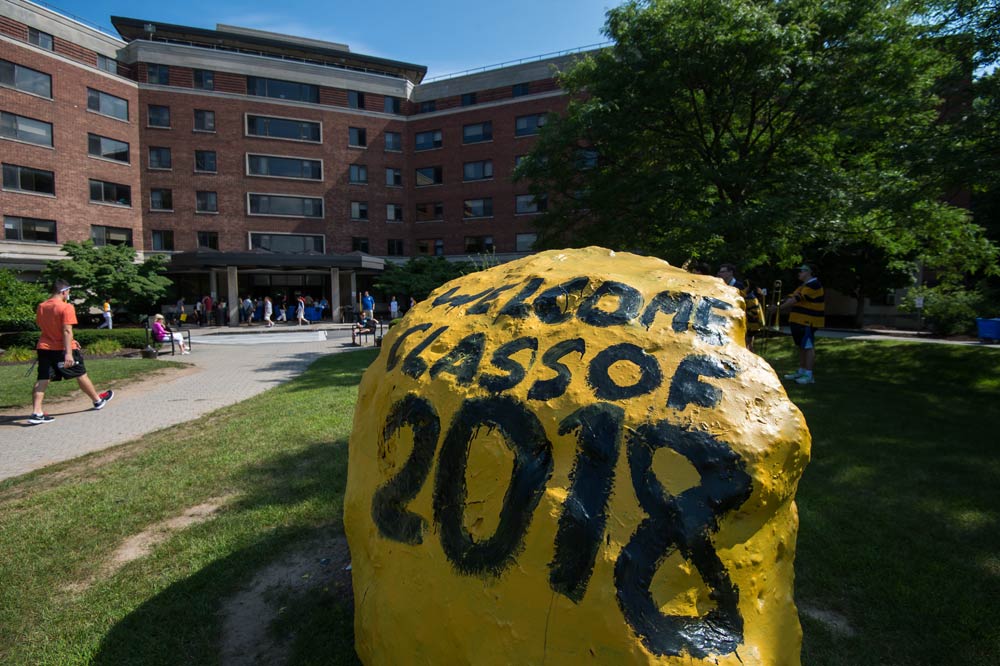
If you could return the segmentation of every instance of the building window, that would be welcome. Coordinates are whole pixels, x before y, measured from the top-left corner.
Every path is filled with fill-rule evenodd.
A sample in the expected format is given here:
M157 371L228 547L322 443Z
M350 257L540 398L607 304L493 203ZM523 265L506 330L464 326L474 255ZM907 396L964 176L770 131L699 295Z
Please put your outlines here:
M515 201L515 214L531 214L543 212L547 209L547 198L543 196L537 198L533 195L529 194L517 195Z
M386 205L386 222L403 222L403 205L391 203Z
M465 239L465 252L470 254L475 253L494 253L493 236L467 236Z
M0 112L0 136L6 138L49 147L53 146L52 124L45 122L5 112Z
M416 186L420 187L441 184L443 183L442 167L437 166L433 167L416 168Z
M160 64L147 64L147 81L149 84L170 85L170 70L169 66Z
M131 193L131 187L127 185L92 179L89 181L90 197L90 202L128 206L132 206Z
M471 93L466 93L461 96L461 106L469 106L477 104L477 92L469 92Z
M151 147L149 150L149 168L154 169L172 169L172 160L171 149L168 147Z
M525 136L538 134L541 127L545 126L547 116L544 114L534 114L532 115L520 116L515 119L515 136Z
M366 131L364 128L349 127L349 147L367 147Z
M172 194L172 189L156 188L150 190L150 210L169 211L173 211Z
M263 249L278 253L289 254L300 254L310 252L324 253L324 237L320 235L290 234L250 233L250 239L251 249Z
M217 192L213 191L196 191L196 212L201 213L218 213L218 205Z
M97 56L97 68L109 73L116 74L118 73L118 62L113 58L99 54Z
M247 136L252 136L317 143L321 143L321 126L319 122L251 115L247 115Z
M0 85L38 96L50 99L52 98L51 75L5 60L0 60Z
M209 70L195 69L193 73L193 87L197 89L206 90L214 90L214 72Z
M404 256L404 243L403 239L395 239L391 238L387 240L387 256Z
M420 203L416 204L416 221L421 222L436 221L443 220L444 214L444 206L443 202L430 202L426 203Z
M196 172L217 173L217 158L216 151L195 150L195 166L194 168Z
M537 233L520 233L516 235L515 250L518 252L530 252L534 250L534 246L537 240Z
M424 101L419 104L419 113L427 113L436 111L436 100L427 100L429 101Z
M469 181L484 180L493 178L493 165L492 160L484 160L464 163L463 168L463 181Z
M133 243L132 229L97 225L91 225L91 239L96 246L115 245L122 245L131 247Z
M54 50L54 41L52 35L30 27L28 29L28 39L29 43L50 51Z
M247 154L247 175L268 177L298 179L321 181L323 178L322 161L318 160L290 157L285 157Z
M128 121L128 101L122 98L94 89L88 88L88 109L94 112L126 121Z
M349 168L349 182L353 184L367 184L368 180L367 166L363 165L352 164Z
M319 103L319 87L315 85L258 77L248 76L247 81L247 95L315 103Z
M4 239L10 241L22 241L35 242L56 243L56 222L52 220L46 220L33 218L12 216L4 216Z
M434 149L442 147L442 134L441 130L432 130L430 131L420 132L415 134L415 150L418 151Z
M45 170L4 163L2 167L3 173L3 190L26 192L55 196L54 179L54 172Z
M463 143L468 144L488 141L492 141L492 125L491 120L479 123L471 124L463 126Z
M159 105L148 105L148 127L170 128L171 124L170 119L170 110L169 106Z
M369 239L366 237L352 237L352 251L356 251L365 253L369 253Z
M130 159L129 144L128 143L93 134L88 134L88 154L92 156L124 163L129 163Z
M216 132L215 117L215 112L211 110L194 110L194 131L212 132Z
M589 170L597 167L598 163L598 152L594 149L582 149L577 152L576 165L579 170Z
M423 255L444 256L444 243L443 239L421 239L417 241L417 253Z
M218 232L212 231L197 231L197 244L199 249L204 249L219 250L219 239Z
M368 206L368 202L356 201L351 201L351 220L366 221L369 219Z
M386 168L386 185L392 187L399 187L403 186L402 168L388 167L390 168Z
M260 215L290 217L323 218L323 199L318 197L306 197L249 193L248 195L250 215Z
M174 251L174 235L172 230L152 230L152 251Z
M386 96L384 99L384 112L392 114L401 114L402 99L392 96Z
M350 108L361 109L365 109L365 96L363 92L348 90L348 105Z
M391 132L387 131L384 135L385 139L385 151L398 152L402 151L402 134L398 132Z
M463 218L467 219L488 217L493 215L493 202L492 198L481 198L479 199L468 199L463 202Z
M519 83L512 86L512 97L518 97L530 94L530 83Z

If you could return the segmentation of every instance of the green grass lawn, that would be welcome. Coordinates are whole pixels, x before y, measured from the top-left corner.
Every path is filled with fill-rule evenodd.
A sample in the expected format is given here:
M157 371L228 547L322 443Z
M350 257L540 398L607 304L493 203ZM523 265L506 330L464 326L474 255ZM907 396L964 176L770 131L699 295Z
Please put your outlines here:
M161 372L166 368L186 366L176 362L137 358L91 359L84 358L88 374L98 390L103 391L109 385L113 386L152 373ZM0 365L0 409L22 407L30 408L32 399L32 390L37 374L37 367L28 372L29 363L15 365ZM59 382L50 382L46 390L46 402L57 399L79 390L76 380L64 380Z
M163 664L219 662L223 604L249 585L257 573L308 544L342 535L341 516L349 435L357 384L374 352L366 351L323 358L296 380L198 421L116 448L0 484L0 664ZM1000 537L997 529L1000 489L1000 351L973 348L820 340L817 385L789 387L789 393L805 413L814 436L813 459L801 483L796 592L804 613L804 665L994 665L1000 662ZM343 589L327 586L300 593L272 592L281 612L270 628L277 641L288 636L289 663L354 664L351 604ZM215 518L175 533L146 555L109 574L105 562L124 539L189 507L217 497L230 497ZM790 342L772 343L768 357L781 372L793 368Z

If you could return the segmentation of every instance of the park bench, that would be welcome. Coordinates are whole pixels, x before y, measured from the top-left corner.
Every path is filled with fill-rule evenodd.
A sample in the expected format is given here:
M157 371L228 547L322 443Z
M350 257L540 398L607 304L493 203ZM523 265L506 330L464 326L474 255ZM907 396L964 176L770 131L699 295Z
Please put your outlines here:
M171 334L168 339L160 341L154 340L152 336L151 323L152 317L145 317L144 324L147 348L152 347L156 348L156 344L165 346L169 341L170 347L170 354L175 356L178 344ZM191 335L190 330L181 330L180 332L184 337L188 351L191 349Z
M364 346L364 340L369 337L373 337L373 346L380 346L383 335L383 323L379 320L376 331L372 332L365 331L357 333L356 335L359 342L359 346Z

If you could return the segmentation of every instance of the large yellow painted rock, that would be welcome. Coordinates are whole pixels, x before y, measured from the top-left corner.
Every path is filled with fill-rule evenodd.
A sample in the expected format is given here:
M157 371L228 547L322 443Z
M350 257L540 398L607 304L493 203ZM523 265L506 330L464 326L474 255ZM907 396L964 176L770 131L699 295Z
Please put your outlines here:
M809 431L769 365L743 347L745 323L737 292L715 278L688 274L656 259L589 248L542 253L447 283L405 316L385 337L381 352L362 380L351 443L344 518L353 561L356 650L366 665L557 664L655 664L798 665L801 633L793 598L793 563L798 519L793 495L809 454Z

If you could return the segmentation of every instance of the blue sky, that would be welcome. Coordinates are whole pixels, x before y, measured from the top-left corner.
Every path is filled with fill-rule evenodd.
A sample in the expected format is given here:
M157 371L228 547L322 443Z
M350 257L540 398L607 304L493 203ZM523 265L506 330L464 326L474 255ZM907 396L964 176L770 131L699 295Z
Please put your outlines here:
M348 44L354 52L426 65L430 77L598 43L606 40L601 33L605 11L623 0L510 0L495 2L444 0L407 1L397 0L327 0L281 0L274 2L254 2L227 0L176 0L166 3L138 3L133 0L45 0L43 4L114 33L109 17L115 15L213 29L217 23L261 29Z

